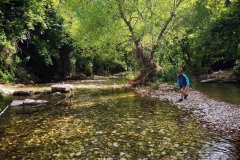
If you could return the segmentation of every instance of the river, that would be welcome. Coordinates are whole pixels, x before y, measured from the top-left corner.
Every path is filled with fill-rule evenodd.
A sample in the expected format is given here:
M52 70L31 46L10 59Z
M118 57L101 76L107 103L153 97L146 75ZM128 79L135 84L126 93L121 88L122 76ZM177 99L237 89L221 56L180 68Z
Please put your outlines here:
M0 128L0 155L1 159L91 159L105 159L109 160L122 159L137 159L141 160L154 159L195 159L210 160L225 159L236 160L240 158L240 140L239 136L227 135L223 135L212 130L201 126L196 119L194 119L187 113L180 110L176 107L171 106L168 102L164 102L149 98L139 96L134 92L112 87L101 87L102 84L92 84L99 88L88 88L75 90L75 95L72 104L68 101L53 108L29 114L23 114L18 109L10 108L0 119L1 123ZM118 84L119 82L108 82L103 85L114 83Z
M192 85L193 88L200 91L205 94L212 98L217 100L222 101L229 103L236 104L240 105L240 84L232 83L202 83L195 81L194 82Z

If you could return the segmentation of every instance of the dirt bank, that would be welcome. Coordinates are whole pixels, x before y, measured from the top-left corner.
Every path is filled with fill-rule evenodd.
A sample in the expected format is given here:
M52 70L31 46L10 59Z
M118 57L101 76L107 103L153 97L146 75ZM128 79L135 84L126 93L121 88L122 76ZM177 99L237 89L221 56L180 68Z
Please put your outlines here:
M177 103L177 101L180 97L178 92L176 92L173 85L163 84L161 84L158 90L151 90L150 88L144 87L140 87L135 90L141 95L144 96L148 96L159 99L160 100L165 100L169 101L175 106L177 106L182 110L190 112L193 116L193 117L198 119L201 124L205 127L211 127L211 128L225 132L231 132L240 133L240 105L235 105L223 102L222 102L212 99L198 91L191 89L190 88L188 94L189 94L188 98L181 103Z

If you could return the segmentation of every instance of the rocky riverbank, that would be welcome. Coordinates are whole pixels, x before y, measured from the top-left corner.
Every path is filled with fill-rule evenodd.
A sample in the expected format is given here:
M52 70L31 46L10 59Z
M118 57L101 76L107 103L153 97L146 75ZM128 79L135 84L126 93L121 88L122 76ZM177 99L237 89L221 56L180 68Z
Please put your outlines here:
M136 89L137 93L138 93L142 96L149 96L153 98L156 98L160 100L167 101L171 102L172 105L180 108L181 110L190 112L194 118L198 119L201 124L205 127L212 128L224 132L229 132L240 133L240 105L236 105L218 101L210 98L198 91L189 88L188 94L189 94L188 98L181 103L176 103L180 95L176 90L173 85L161 84L158 90L152 90L147 87L140 87Z

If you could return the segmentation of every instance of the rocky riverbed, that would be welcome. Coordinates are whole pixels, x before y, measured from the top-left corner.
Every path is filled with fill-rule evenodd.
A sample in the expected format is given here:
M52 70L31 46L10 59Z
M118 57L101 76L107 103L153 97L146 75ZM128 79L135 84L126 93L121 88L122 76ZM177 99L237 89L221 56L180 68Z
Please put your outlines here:
M200 92L190 88L188 94L189 94L188 98L181 103L177 103L177 101L180 97L179 93L177 92L175 86L166 84L161 84L158 90L153 90L148 87L140 87L136 88L136 92L143 96L147 96L158 99L164 101L171 101L172 106L176 106L183 111L190 112L194 118L198 119L203 126L213 128L225 132L240 132L240 105L236 105L219 101L212 99ZM0 91L5 95L13 95L17 93L30 93L35 95L35 92L40 94L49 91L51 94L50 86L46 87L41 87L41 90L37 89L34 91L29 91L29 88L24 88L26 87L21 88L17 87L14 88L7 86L0 85ZM127 85L126 86L113 84L114 85L105 85L87 84L75 84L72 89L87 88L102 88L106 87L117 88L122 88L127 89L132 88Z
M210 98L198 91L194 90L190 88L188 92L189 95L188 98L181 103L177 103L177 101L180 97L180 94L178 93L173 85L161 84L158 90L152 90L146 87L140 87L135 90L142 96L150 96L150 97L165 101L170 101L173 106L177 106L181 110L189 112L193 115L194 118L198 119L201 124L205 127L209 127L221 131L225 133L231 132L238 133L240 132L240 105L236 105L218 101Z

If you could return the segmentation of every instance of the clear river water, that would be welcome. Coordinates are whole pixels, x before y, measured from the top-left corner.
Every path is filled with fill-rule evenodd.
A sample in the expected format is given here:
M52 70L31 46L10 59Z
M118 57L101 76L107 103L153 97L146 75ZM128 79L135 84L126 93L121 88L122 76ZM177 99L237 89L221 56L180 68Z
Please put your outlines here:
M135 92L112 87L101 87L102 84L93 84L99 88L88 88L75 90L75 95L72 104L68 101L52 108L29 114L23 114L22 109L11 108L7 110L5 114L0 117L0 159L6 160L11 159L70 159L113 160L118 159L125 160L131 160L186 159L192 160L196 159L209 160L235 160L240 159L240 137L235 135L225 135L201 126L196 119L193 119L190 114L182 111L166 102L137 95ZM48 99L49 95L44 97Z
M200 83L196 82L191 86L195 89L198 90L207 95L211 98L221 101L227 102L229 103L236 104L240 105L240 84L230 83Z

